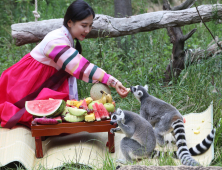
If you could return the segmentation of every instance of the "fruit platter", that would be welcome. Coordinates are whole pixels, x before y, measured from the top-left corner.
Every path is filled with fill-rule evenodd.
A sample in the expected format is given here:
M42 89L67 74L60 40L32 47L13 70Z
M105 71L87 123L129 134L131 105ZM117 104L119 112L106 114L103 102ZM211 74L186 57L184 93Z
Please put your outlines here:
M112 96L104 91L101 90L102 96L101 98L97 100L93 100L92 97L88 97L83 99L84 100L77 101L79 100L69 100L65 101L61 99L36 100L30 101L26 101L26 109L29 113L33 115L33 119L32 124L33 126L39 124L49 125L56 124L64 122L70 122L70 123L86 121L87 122L91 122L105 120L109 120L111 115L115 110L115 103L112 99Z
M115 104L110 93L105 91L102 89L96 93L100 95L92 95L81 100L69 100L65 101L61 99L36 100L30 101L26 101L26 109L29 113L33 115L33 120L31 124L31 132L33 137L35 137L36 151L36 158L43 158L42 141L45 137L70 134L77 133L84 131L91 133L102 132L108 132L108 141L106 145L111 153L115 152L114 141L114 134L110 133L110 129L116 127L110 124L110 119L111 115L115 110Z

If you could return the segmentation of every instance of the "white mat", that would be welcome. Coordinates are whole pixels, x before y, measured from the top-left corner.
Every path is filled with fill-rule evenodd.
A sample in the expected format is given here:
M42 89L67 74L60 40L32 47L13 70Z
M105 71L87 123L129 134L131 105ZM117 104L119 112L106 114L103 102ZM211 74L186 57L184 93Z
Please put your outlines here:
M11 162L17 161L22 163L27 169L34 169L40 166L44 166L46 168L53 168L61 166L65 163L79 163L84 164L95 167L99 167L103 166L103 162L108 158L116 159L123 158L123 156L119 148L120 142L124 135L120 133L115 133L115 153L108 153L108 148L105 146L108 139L108 132L98 133L91 133L83 132L66 136L58 136L47 138L47 140L43 141L43 151L44 157L41 159L36 159L35 154L35 139L31 136L31 132L27 127L18 126L10 130L4 128L0 128L0 167L6 165ZM188 147L191 147L202 141L212 129L213 123L213 107L212 102L208 109L201 113L191 113L184 116L186 120L185 127ZM213 144L208 151L204 155L194 157L199 163L206 166L209 165L214 157L214 149ZM146 159L136 163L141 165L144 164L154 165L158 165L160 160L150 160ZM176 149L175 145L169 144L164 149L167 150L174 150ZM200 133L196 135L192 132L198 128L196 127L200 127ZM171 134L165 137L169 139L167 140L172 140ZM180 166L180 161L175 160L176 164ZM201 121L204 119L204 122ZM163 148L159 149L163 150Z

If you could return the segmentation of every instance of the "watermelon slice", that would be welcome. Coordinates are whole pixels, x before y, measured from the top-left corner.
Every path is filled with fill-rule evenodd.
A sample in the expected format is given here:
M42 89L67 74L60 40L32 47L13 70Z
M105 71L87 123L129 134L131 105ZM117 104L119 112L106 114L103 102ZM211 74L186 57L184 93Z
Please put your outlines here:
M95 117L97 121L101 121L101 119L99 113L98 113L96 105L95 106L96 103L92 105L94 112Z
M97 110L98 114L99 112L100 117L102 120L107 118L105 116L103 113L100 108L99 104L97 103L95 103ZM102 104L102 103L101 102L101 104Z
M110 119L109 113L108 112L105 107L101 102L98 106L98 110L100 115L104 115L102 116L106 118L106 119Z
M88 108L87 104L85 99L84 99L81 105L82 107L83 105L83 109L87 110Z
M57 116L57 117L52 118L58 122L58 123L62 123L62 119L61 116Z
M40 100L26 101L25 106L26 110L31 114L38 117L44 117L42 116L49 117L55 117L59 115L64 111L66 104L64 100L60 99L55 99L57 100Z

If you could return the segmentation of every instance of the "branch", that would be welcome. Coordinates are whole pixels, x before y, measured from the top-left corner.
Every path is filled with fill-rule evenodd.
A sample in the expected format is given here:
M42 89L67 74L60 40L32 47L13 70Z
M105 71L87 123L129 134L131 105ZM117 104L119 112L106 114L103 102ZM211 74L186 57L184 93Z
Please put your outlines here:
M199 23L201 20L198 15L195 8L189 8L189 9L177 11L160 11L148 13L143 14L129 17L130 18L114 18L109 16L103 15L96 15L95 20L94 18L93 28L86 38L109 37L115 37L134 34L139 32L143 32L152 31L158 29L170 27L178 27L195 23ZM14 24L11 26L12 32L12 37L16 39L16 45L20 46L24 44L37 42L43 39L46 34L51 31L61 27L64 19L52 19L50 20L46 20L34 22L22 23ZM203 17L203 21L206 22L212 20L212 15L215 5L202 5L198 7ZM217 4L218 14L219 17L222 17L222 4Z
M177 6L172 8L171 11L181 10L189 8L194 4L196 0L187 0L181 4Z
M210 33L212 37L215 41L220 49L222 50L222 48L219 43L218 43L210 30L205 23L200 15L199 11L196 5L195 6L197 11L200 18L202 22L208 30Z
M189 33L182 37L184 38L181 40L185 41L191 37L196 31L198 29L194 28L196 29L191 30Z

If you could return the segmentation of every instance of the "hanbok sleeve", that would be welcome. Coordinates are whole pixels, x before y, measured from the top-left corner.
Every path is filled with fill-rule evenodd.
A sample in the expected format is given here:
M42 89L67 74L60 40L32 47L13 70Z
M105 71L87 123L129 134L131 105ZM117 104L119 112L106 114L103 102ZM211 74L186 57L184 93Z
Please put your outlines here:
M112 76L108 74L102 69L95 65L91 63L85 58L75 49L70 46L67 42L61 38L62 39L51 40L53 41L48 42L44 50L44 55L47 57L51 58L59 67L63 69L70 74L78 79L82 80L89 83L94 83L98 81L104 84L106 84L114 88L118 80Z

